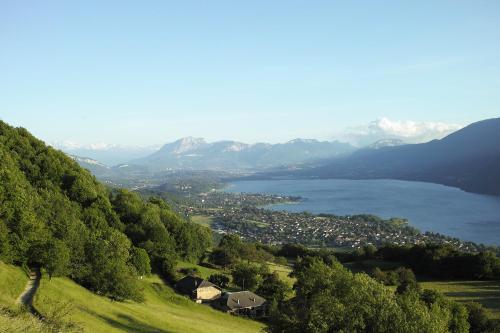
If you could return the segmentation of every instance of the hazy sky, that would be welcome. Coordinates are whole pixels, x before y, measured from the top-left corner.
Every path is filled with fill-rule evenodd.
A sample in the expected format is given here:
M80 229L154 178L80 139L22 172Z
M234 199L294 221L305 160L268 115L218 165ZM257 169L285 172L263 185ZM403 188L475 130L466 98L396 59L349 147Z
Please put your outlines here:
M68 140L84 144L100 142L145 145L159 143L190 135L214 140L231 138L248 142L262 141L277 142L299 137L329 139L351 129L369 128L374 120L394 122L399 130L411 129L412 125L435 128L449 123L465 125L473 121L500 116L500 1L440 1L115 1L0 1L0 118L14 125L26 127L36 135L49 142Z

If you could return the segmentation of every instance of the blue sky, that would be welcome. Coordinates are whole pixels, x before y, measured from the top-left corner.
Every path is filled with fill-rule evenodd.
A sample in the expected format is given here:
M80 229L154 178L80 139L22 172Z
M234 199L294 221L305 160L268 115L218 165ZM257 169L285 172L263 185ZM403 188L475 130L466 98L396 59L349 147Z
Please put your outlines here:
M261 141L280 142L299 137L327 139L340 136L351 129L366 126L376 119L385 118L395 122L413 121L418 125L433 123L465 124L500 115L500 1L428 1L93 1L1 1L0 6L0 118L14 125L26 127L36 135L49 142L69 140L84 144L99 142L132 145L158 144L188 135L204 137L209 140L234 139L249 142Z

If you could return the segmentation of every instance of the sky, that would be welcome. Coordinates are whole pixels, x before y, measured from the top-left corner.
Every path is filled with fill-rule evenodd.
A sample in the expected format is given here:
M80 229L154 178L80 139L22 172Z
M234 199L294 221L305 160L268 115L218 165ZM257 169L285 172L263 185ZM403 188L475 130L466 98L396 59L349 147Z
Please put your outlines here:
M299 137L325 139L342 138L360 143L377 138L376 131L413 140L440 136L475 121L500 116L500 1L433 0L429 1L76 1L0 1L0 119L16 126L24 127L46 142L69 142L76 145L105 144L138 145L156 145L187 136L203 137L210 141L230 139L246 142L282 142Z

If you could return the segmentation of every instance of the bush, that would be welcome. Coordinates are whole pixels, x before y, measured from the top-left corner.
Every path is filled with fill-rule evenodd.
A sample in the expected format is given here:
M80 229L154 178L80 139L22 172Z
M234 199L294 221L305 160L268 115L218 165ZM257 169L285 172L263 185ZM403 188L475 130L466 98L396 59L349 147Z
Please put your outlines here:
M208 280L214 284L222 288L227 288L229 284L230 280L229 277L223 274L213 274L209 276Z
M188 268L183 268L179 269L179 273L180 272L185 275L195 276L199 275L199 271L198 268L194 267L186 267Z

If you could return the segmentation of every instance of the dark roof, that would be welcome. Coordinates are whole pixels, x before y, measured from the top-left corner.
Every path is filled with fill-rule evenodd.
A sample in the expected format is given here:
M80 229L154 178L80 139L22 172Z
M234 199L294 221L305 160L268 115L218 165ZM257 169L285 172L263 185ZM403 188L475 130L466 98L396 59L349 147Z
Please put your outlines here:
M257 307L263 305L266 301L265 299L249 291L243 291L239 292L228 293L224 294L221 300L225 306L232 310L236 309L243 308Z
M211 286L220 289L219 287L212 283L206 280L196 276L190 276L188 275L183 278L177 282L176 287L178 289L186 293L190 293L194 291L199 288L205 287L209 287Z

